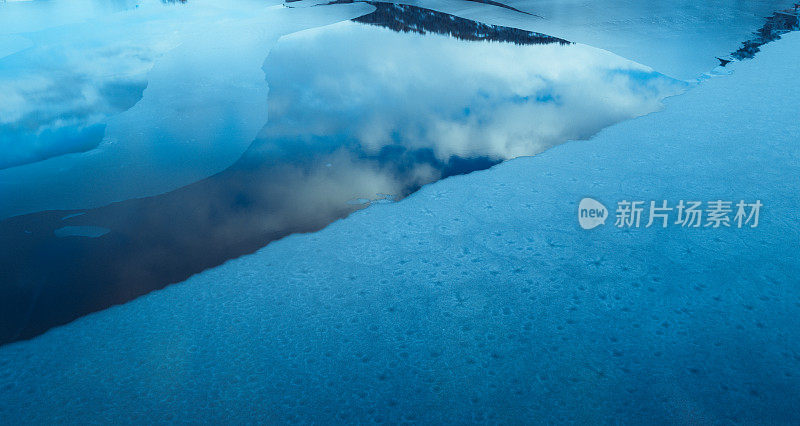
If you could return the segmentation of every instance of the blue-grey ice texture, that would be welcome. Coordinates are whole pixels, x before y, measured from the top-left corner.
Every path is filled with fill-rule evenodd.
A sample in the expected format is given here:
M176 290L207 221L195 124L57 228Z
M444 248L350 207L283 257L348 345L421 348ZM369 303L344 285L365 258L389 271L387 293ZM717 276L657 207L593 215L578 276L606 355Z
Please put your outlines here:
M0 347L0 423L146 423L170 421L222 423L332 422L531 423L796 423L800 420L800 226L800 120L800 85L796 84L800 34L795 33L765 47L756 59L735 64L732 75L707 79L690 93L669 99L664 110L608 128L589 141L567 143L536 156L512 160L486 171L446 179L428 186L399 203L376 204L314 234L296 235L132 302L90 315L32 340ZM759 227L752 229L685 229L678 227L619 230L609 224L587 232L577 226L576 205L585 196L610 205L619 200L760 199L764 204Z

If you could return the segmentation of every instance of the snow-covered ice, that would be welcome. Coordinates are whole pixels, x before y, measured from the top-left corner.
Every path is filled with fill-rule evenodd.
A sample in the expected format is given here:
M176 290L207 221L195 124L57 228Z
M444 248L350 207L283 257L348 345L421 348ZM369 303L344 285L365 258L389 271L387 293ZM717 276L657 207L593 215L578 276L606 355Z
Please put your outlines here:
M32 340L0 347L0 418L14 423L200 421L218 423L421 421L433 423L504 422L563 422L796 423L800 412L800 331L796 319L800 313L800 226L800 155L796 64L800 56L800 34L795 33L765 47L757 59L734 64L731 76L709 79L688 93L670 99L665 110L610 127L589 141L566 143L534 157L514 159L486 171L439 181L398 203L374 205L315 234L295 235L161 291L81 319ZM584 232L576 223L577 203L586 196L610 206L620 199L665 200L760 199L764 206L758 228L688 229L677 227L624 230L608 225Z

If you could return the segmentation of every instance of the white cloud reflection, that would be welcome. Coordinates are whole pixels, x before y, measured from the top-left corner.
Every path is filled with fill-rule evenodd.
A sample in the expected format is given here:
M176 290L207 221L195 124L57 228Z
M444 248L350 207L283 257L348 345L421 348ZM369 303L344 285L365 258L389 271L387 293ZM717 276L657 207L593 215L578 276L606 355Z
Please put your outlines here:
M14 247L0 262L12 266L8 274L26 283L44 274L37 287L15 292L0 307L38 305L39 316L17 315L0 334L0 340L44 330L60 322L48 312L65 312L70 319L184 279L190 275L252 251L292 233L315 231L365 206L348 200L373 200L389 193L396 199L445 176L482 169L514 156L533 154L568 139L585 138L610 123L656 110L662 97L676 92L684 86L609 53L579 45L519 46L505 43L467 42L440 36L396 33L386 29L346 22L282 38L264 63L267 81L256 63L258 50L229 38L197 49L177 48L155 64L144 99L133 108L111 119L102 147L12 169L36 171L35 165L52 180L62 175L85 178L80 186L74 181L48 188L39 174L29 172L30 182L14 182L16 200L33 200L49 206L88 199L117 181L127 186L118 193L134 194L155 177L174 183L174 174L197 170L199 161L219 162L220 153L232 157L253 139L230 133L245 117L265 124L249 150L234 165L206 179L154 197L135 198L82 212L42 212L0 222L0 235ZM53 231L68 226L68 230L109 229L100 239L81 239L78 251L73 238L57 238ZM76 294L103 295L97 298L66 301L55 296L61 288L81 289ZM53 248L46 265L16 260L34 258L45 246ZM218 51L229 44L239 46L240 52ZM65 174L41 164L64 166ZM92 165L96 168L70 170L75 165ZM269 93L254 91L269 82ZM323 14L325 7L302 9ZM53 201L46 196L55 192L62 198ZM201 82L217 82L207 87L196 87ZM210 69L218 74L204 79ZM237 63L248 58L250 67ZM33 188L27 199L24 188Z
M248 0L196 1L185 7L149 6L108 15L104 18L25 34L35 46L1 59L0 86L7 95L0 100L0 199L0 218L48 209L91 208L122 200L168 192L220 172L237 160L262 129L251 155L277 144L323 155L341 148L354 155L354 164L368 157L395 180L403 174L398 195L447 174L469 170L441 172L453 158L486 158L494 162L536 153L569 139L585 139L607 125L656 110L661 98L681 91L685 86L608 52L581 45L516 45L508 43L464 41L438 35L407 34L341 20L367 13L372 6L356 4L294 9L261 6ZM429 151L433 158L404 164L402 172L380 160L386 147L400 147L417 156ZM338 24L285 36L270 54L262 71L263 58L281 35L334 22Z
M570 139L585 139L610 124L657 110L661 98L685 90L685 84L662 76L645 67L604 51L581 45L520 45L492 42L467 42L444 36L396 33L386 29L346 22L285 37L268 57L266 72L271 86L270 103L271 120L262 136L274 140L343 140L358 144L366 152L375 153L388 145L401 145L409 149L432 149L441 162L453 156L466 157L485 156L500 160L537 153Z

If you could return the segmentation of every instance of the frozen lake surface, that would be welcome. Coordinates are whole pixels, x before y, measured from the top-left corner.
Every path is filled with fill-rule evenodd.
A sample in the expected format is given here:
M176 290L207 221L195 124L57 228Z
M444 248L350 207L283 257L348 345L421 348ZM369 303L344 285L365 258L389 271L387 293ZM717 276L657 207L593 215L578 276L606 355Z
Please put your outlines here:
M792 2L515 0L502 7L477 1L415 0L404 5L311 1L197 0L182 4L156 1L38 0L0 3L0 419L14 423L103 422L396 422L590 422L599 418L662 423L796 423L800 390L798 218L797 33L765 47L764 55L720 69L716 58L774 39L769 18ZM599 229L584 232L575 221L576 203L588 195L610 205L620 199L759 199L766 206L758 229Z
M154 94L151 73L84 73L70 79L56 98L47 84L40 87L49 94L24 103L27 112L6 126L5 142L11 153L24 151L35 157L17 159L21 165L0 170L9 190L44 209L109 196L108 185L117 185L112 194L137 194L156 177L143 169L179 167L191 175L213 160L221 166L240 149L244 154L224 171L175 191L86 210L47 211L14 217L0 222L0 260L9 266L0 273L1 304L5 317L0 326L0 343L28 337L87 313L121 303L257 249L290 233L315 231L374 200L399 200L424 185L448 176L480 170L516 156L533 155L564 141L585 139L610 124L658 110L662 99L690 87L609 52L532 32L487 25L417 7L377 4L375 12L359 18L285 36L272 48L262 68L256 66L264 91L243 86L241 94L261 104L235 104L235 96L222 98L225 87L242 85L237 79L214 82L211 100L185 82L163 81L163 95ZM110 141L111 128L123 115L144 113L149 94L155 107L172 118L126 120L124 135L135 135L135 139ZM181 81L185 67L217 63L216 50L181 53L173 76ZM8 57L22 76L37 72L46 76L47 67L29 63L41 48ZM99 238L58 235L63 226L100 227L111 231ZM157 60L115 45L110 63L133 56L136 70ZM251 140L223 129L252 126L251 120L261 124ZM218 113L228 117L218 130L199 122ZM57 149L74 149L98 143L103 146L70 155L58 155ZM21 85L16 68L8 68L7 82ZM80 190L63 187L72 178L81 180ZM324 7L280 10L284 13L324 10ZM155 105L168 95L170 105ZM13 210L21 205L8 203L2 207ZM325 7L372 7L361 4Z
M800 286L800 230L800 152L796 72L800 51L800 33L769 45L754 60L733 64L731 76L710 79L685 94L667 100L665 110L606 128L589 142L565 143L534 157L513 159L488 170L440 180L397 203L374 205L313 234L290 236L183 282L55 329L33 340L0 347L0 416L24 423L314 423L597 423L599 419L635 424L797 424L800 387ZM619 229L610 224L587 232L576 221L578 200L590 195L610 206L622 199L760 199L764 206L758 228L687 229L682 227Z

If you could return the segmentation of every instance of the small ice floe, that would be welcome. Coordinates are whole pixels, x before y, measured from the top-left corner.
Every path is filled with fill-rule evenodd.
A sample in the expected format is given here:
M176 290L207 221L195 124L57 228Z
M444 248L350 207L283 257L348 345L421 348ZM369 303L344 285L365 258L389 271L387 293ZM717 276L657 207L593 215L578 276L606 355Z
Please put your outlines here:
M110 229L96 226L65 226L54 231L54 234L58 237L67 237L76 236L92 238L97 238L110 232Z
M80 216L85 214L85 212L80 212L71 214L65 216L60 219L62 221L75 217Z

